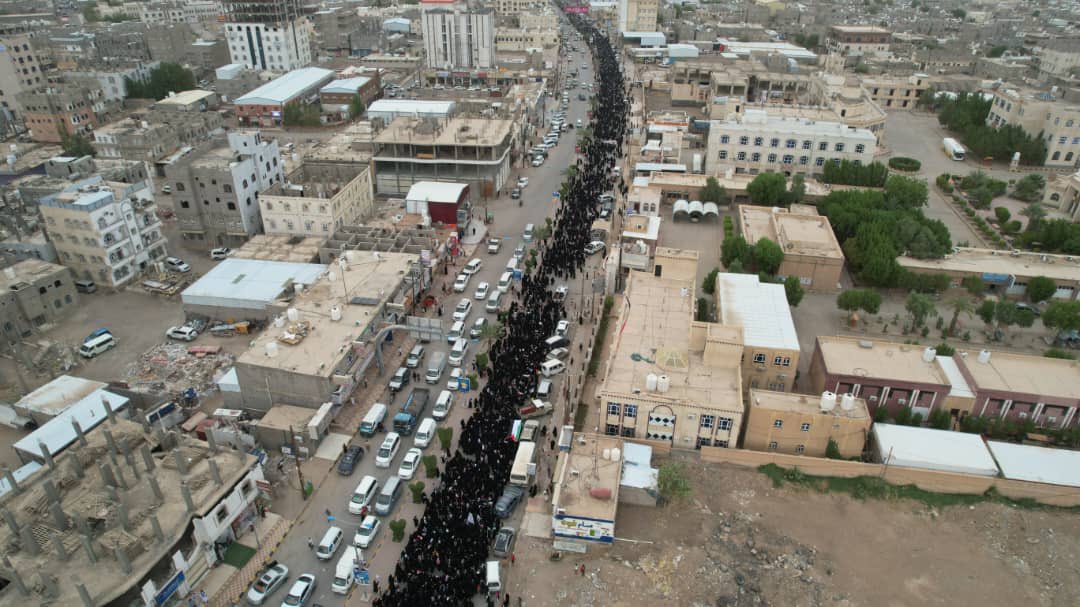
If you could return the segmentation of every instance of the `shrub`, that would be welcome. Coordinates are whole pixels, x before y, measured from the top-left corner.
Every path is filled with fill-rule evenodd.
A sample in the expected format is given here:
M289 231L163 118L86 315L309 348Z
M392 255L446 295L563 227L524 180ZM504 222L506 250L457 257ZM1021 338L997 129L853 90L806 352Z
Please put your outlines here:
M432 455L424 455L421 459L425 469L425 474L427 478L435 478L438 469L436 456Z
M442 450L448 452L451 450L453 437L453 428L445 427L437 428L437 434Z
M825 454L826 458L833 459L842 459L842 456L840 452L837 444L831 437L828 441L826 450Z
M1053 358L1070 360L1074 360L1076 357L1072 354L1061 348L1054 347L1049 349L1044 352L1043 356L1049 358Z
M670 462L660 466L657 479L657 485L658 491L663 499L667 501L681 501L690 495L691 490L684 465L680 462Z
M422 503L422 499L425 487L425 484L421 481L417 481L410 484L409 487L412 495L412 499L413 503Z
M388 525L392 533L392 540L395 542L401 542L403 539L406 525L406 521L403 519L398 519L390 522Z
M905 157L893 157L888 160L888 164L889 168L907 172L915 172L921 170L921 162L913 158Z
M719 272L719 268L715 268L706 275L703 281L702 290L707 294L714 294L716 285L717 277Z

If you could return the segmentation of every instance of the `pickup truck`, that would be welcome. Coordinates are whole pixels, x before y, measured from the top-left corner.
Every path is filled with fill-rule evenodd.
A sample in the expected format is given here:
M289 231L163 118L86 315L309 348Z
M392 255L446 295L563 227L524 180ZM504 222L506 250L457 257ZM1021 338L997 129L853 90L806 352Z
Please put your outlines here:
M393 418L393 430L404 437L410 435L418 424L428 404L430 393L428 389L422 388L417 388L412 391L400 410Z
M553 408L550 402L537 399L532 399L525 405L518 409L519 416L523 419L528 419L546 416L553 412Z

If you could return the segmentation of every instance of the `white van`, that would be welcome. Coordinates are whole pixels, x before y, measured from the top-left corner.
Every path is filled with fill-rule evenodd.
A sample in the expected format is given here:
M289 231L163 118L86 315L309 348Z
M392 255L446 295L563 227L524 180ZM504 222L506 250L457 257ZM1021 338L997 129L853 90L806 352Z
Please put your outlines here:
M363 513L365 508L371 510L372 501L378 490L378 480L373 476L366 474L356 488L352 496L348 505L348 511L352 514L359 515Z
M525 226L523 234L523 239L527 242L531 242L533 238L535 228L534 224L530 223Z
M452 348L449 355L449 364L452 366L458 367L462 365L468 349L468 342L463 339L458 339Z
M505 273L510 274L512 278L514 272L518 269L519 264L517 259L511 257L508 261L505 269Z
M508 292L513 280L513 276L512 272L508 271L502 274L497 284L497 291L503 293Z
M358 549L354 548L346 551L337 563L334 576L331 587L332 592L343 595L347 594L354 583L354 571L357 565L357 557Z
M389 432L377 451L375 462L376 467L389 468L400 447L401 440L400 435L396 432Z
M387 480L376 499L375 506L375 514L383 516L391 514L401 494L404 481L397 476L393 476Z
M328 560L333 557L340 545L344 534L341 528L332 525L326 532L316 548L316 555L319 560Z
M493 313L499 311L502 297L502 292L497 290L489 296L485 307L485 311Z
M414 446L420 448L426 448L431 442L435 436L437 427L436 421L433 418L429 417L423 419L414 436Z
M453 405L454 400L454 396L452 392L448 390L443 390L440 393L433 408L432 413L433 417L437 420L444 420L448 415Z
M566 366L562 360L556 359L551 359L544 362L540 365L541 373L546 377L551 377L565 370Z
M465 332L465 326L464 321L455 321L451 327L450 331L447 334L447 340L449 344L452 344L463 336Z
M491 595L502 591L500 571L500 561L486 561L486 588L488 595Z
M105 333L83 343L79 350L79 354L85 358L92 358L116 346L117 342L112 333Z
M359 427L359 432L362 436L369 437L374 436L380 425L384 420L388 410L387 405L380 403L374 403L362 420Z

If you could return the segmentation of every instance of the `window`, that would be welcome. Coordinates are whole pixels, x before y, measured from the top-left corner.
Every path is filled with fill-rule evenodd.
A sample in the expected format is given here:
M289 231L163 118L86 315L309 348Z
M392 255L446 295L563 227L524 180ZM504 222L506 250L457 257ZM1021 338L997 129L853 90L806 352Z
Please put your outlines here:
M741 151L737 153L737 160L742 161L746 159L746 153Z
M762 353L758 353L754 355L753 362L759 364L764 364L765 362L765 354Z
M700 422L700 428L714 428L715 416L711 415L701 415Z
M821 167L824 165L825 159L821 157L817 157L815 161L815 165L819 167Z
M720 143L723 144L729 144L730 142L730 137L727 135L722 135L720 138Z
M812 148L812 141L808 140L804 140L802 144L802 149L805 150L811 150Z
M177 182L175 185L176 190L179 191L183 191L185 190L185 186L182 182Z
M236 204L233 202L228 202L227 205L227 209L230 210L236 210Z
M820 142L818 148L819 151L827 151L828 146L828 142Z
M839 142L835 144L835 148L834 148L836 152L843 152L844 150L844 144L841 142Z
M744 145L742 146L748 145L750 139L746 136L741 136L739 139L739 145Z
M610 435L617 436L619 432L619 426L614 424L606 424L605 429L605 434Z
M771 441L768 445L768 450L777 450L779 444L775 441Z
M607 411L609 415L614 415L618 416L620 413L620 405L616 403L608 403L607 407Z
M794 159L793 155L784 155L782 159L783 164L792 164L794 160Z
M786 142L786 148L789 149L795 149L797 145L797 141L794 139L788 139Z
M723 150L722 149L719 153L718 157L721 161L727 159L727 151Z
M799 159L799 164L802 165L807 165L809 162L809 157L805 156L801 156Z
M777 160L777 154L769 154L768 157L768 162L771 163L775 163Z
M719 422L718 428L721 430L731 430L733 422L732 418L720 417Z
M227 519L228 515L228 511L227 506L224 505L215 512L215 518L219 524L223 524Z
M1073 137L1071 143L1072 145L1076 145L1080 144L1080 137Z
M1055 151L1051 159L1055 161L1060 159L1060 151Z
M635 436L635 429L632 427L623 427L621 433L623 437L629 437L631 438Z
M774 359L774 365L779 366L782 364L782 357L777 355Z
M811 425L812 424L808 423L804 422L805 423L802 423L800 428L802 432L809 432Z
M782 362L782 366L786 366L784 367L790 366L791 362L791 358L789 357L784 357Z
M863 144L857 144L855 147L855 152L860 154L865 152L865 145Z
M772 138L770 141L770 147L775 148L779 147L779 141L781 141L777 138Z
M623 410L624 417L636 418L637 405L625 404Z
M1067 141L1069 139L1065 136L1060 136L1058 142L1059 145L1065 145Z
M714 446L719 447L728 448L729 446L729 441L725 440L715 440L713 443Z
M754 152L756 153L752 153L751 158L752 162L759 162L761 157L760 153Z
M781 419L778 419L774 420L774 428L781 429L782 429L783 425L783 420Z
M704 447L711 446L711 439L703 437L698 437L697 442L697 447Z
M795 452L797 454L803 454L805 450L805 445L800 444L796 447Z
M228 184L224 184L223 189L224 193L232 193L233 189L232 185Z
M761 137L756 137L754 140L754 146L758 146L759 147L763 145L763 138Z

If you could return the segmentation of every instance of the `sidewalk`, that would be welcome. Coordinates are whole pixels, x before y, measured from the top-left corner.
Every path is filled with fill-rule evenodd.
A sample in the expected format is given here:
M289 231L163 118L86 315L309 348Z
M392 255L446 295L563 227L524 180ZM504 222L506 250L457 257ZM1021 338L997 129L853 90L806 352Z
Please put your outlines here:
M269 511L266 518L257 520L256 531L258 548L255 555L240 569L234 569L231 565L221 564L210 571L202 582L202 587L211 598L209 603L210 607L226 607L241 603L248 588L265 565L269 562L287 531L293 522ZM248 533L239 539L246 545L255 543L255 537Z

